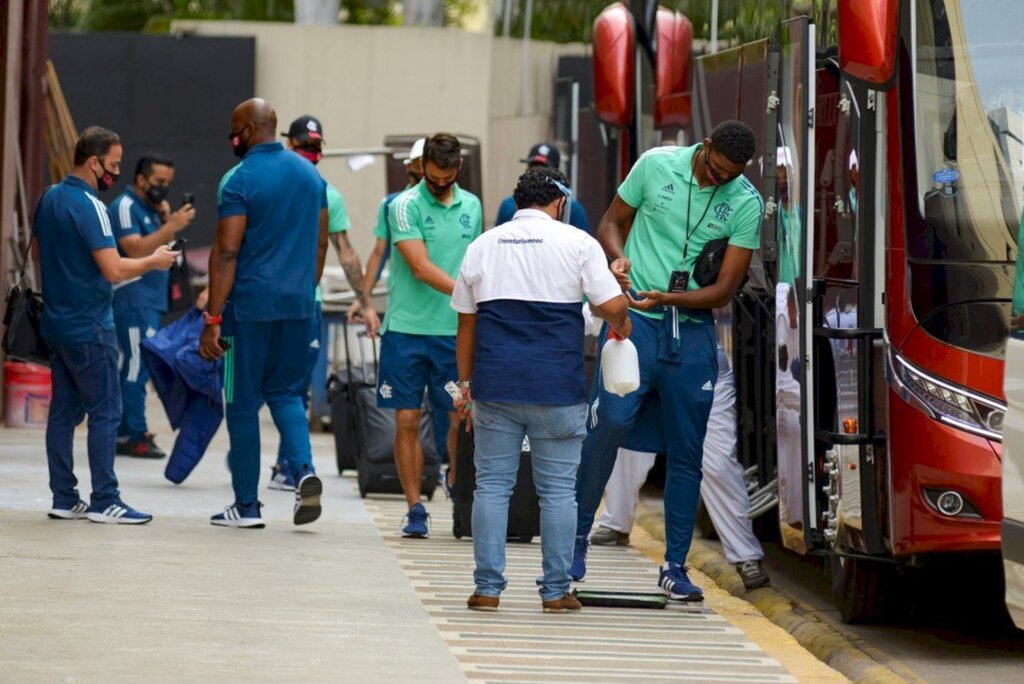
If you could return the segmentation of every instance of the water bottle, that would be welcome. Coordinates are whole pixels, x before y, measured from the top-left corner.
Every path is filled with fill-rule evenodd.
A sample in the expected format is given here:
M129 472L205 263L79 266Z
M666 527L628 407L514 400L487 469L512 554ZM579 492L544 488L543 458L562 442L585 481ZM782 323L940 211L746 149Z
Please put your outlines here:
M618 396L622 397L637 390L640 385L640 376L637 350L633 344L627 339L620 338L614 331L610 330L607 341L603 347L601 357L601 369L605 390Z

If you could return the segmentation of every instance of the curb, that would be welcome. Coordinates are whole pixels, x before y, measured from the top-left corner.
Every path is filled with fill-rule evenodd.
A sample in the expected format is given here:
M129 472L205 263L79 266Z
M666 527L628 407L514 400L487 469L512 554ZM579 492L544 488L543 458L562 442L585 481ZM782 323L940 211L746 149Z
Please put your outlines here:
M709 577L722 589L736 597L749 603L773 623L792 635L799 644L818 659L854 682L866 684L892 684L910 681L924 681L904 668L899 672L854 643L857 638L839 629L813 609L770 586L748 592L732 564L728 563L719 551L702 540L694 538L687 560L688 564ZM635 524L661 543L665 542L664 519L663 513L641 500L637 510Z

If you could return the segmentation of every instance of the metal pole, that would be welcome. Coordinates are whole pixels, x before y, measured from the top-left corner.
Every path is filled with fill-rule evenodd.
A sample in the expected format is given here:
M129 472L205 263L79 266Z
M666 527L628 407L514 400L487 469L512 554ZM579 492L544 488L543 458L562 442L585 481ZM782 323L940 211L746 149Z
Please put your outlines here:
M531 38L532 24L532 20L533 0L525 0L526 8L525 8L524 31L522 49L522 114L525 115L532 112L532 101L529 52Z
M573 81L571 89L572 94L571 101L571 132L570 136L571 152L570 186L574 194L578 196L579 154L579 109L580 87L579 82Z
M510 32L512 5L513 0L502 0L503 8L503 35L505 38L509 38Z
M711 40L710 51L713 54L718 51L718 30L719 8L719 0L712 0L712 10L711 25L710 29L711 33L710 42Z

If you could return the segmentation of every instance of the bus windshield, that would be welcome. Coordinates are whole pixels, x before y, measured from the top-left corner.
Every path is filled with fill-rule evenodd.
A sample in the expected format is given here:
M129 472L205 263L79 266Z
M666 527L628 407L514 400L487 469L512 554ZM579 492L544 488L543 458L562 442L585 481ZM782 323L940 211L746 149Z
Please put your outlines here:
M1024 30L1024 3L1019 0L914 0L914 34L915 170L917 184L907 226L908 255L911 265L911 299L918 322L932 335L945 342L975 352L1001 356L1008 329L1019 230L1024 199Z

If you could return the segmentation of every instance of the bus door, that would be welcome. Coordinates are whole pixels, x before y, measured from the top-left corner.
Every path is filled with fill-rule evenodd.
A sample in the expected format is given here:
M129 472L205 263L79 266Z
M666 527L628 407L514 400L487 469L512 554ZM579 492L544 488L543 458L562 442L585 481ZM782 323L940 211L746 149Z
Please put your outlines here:
M815 28L805 16L782 24L780 31L780 81L776 163L777 219L777 260L775 294L775 377L779 512L780 534L785 547L803 554L812 548L820 527L814 453L814 378L810 370L813 366L811 285L814 266L814 232L811 226L815 196L814 161L816 157L813 131L816 78Z

